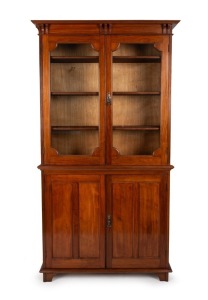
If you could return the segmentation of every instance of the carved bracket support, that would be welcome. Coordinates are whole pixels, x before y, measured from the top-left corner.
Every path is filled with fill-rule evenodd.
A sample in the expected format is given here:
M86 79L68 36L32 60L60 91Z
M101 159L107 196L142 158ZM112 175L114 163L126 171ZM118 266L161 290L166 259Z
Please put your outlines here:
M39 31L39 35L41 35L48 34L49 26L48 24L37 24L36 26Z
M162 33L165 34L172 34L172 24L162 24Z
M111 32L112 28L112 24L104 23L103 24L99 24L100 32L100 34L104 35L112 33Z

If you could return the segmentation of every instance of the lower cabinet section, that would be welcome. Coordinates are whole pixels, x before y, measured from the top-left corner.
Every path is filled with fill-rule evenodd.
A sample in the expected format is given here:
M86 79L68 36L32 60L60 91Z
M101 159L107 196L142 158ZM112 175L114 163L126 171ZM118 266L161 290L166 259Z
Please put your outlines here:
M44 281L51 281L54 274L59 273L81 272L104 273L126 273L131 272L158 273L160 280L168 280L167 273L171 271L168 260L168 225L169 203L169 172L155 174L121 175L95 175L47 174L43 176L43 230L44 238L43 265L41 270L44 274Z

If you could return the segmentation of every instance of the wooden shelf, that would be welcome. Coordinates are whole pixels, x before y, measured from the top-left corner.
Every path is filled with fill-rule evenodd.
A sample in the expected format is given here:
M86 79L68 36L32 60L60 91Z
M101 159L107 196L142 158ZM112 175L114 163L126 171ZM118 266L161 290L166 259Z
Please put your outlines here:
M64 92L59 91L55 92L51 92L51 96L99 96L99 92ZM113 95L116 96L130 96L149 95L160 95L161 93L157 91L158 92L126 92L120 91L122 92L113 92Z
M113 63L160 63L161 61L161 57L159 56L113 56Z
M97 126L51 126L51 130L54 131L80 131L97 130L100 128Z
M57 91L59 92L51 92L51 96L98 96L99 94L99 92L61 92Z
M98 63L99 61L99 56L51 56L51 63Z
M131 131L155 131L160 130L160 126L150 125L141 125L137 126L113 126L113 130Z
M117 96L125 96L130 95L134 96L143 95L158 95L162 94L158 91L154 92L124 92L120 91L122 92L113 92L114 97L115 96L119 95Z

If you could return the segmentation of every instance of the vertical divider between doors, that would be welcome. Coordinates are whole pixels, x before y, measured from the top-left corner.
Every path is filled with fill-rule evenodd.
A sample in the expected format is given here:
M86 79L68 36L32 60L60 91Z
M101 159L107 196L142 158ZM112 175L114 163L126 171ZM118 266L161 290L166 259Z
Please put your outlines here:
M105 36L105 50L106 70L106 93L105 97L106 115L106 142L107 140L106 147L106 163L107 165L111 165L112 157L111 153L112 151L112 104L107 104L106 102L107 94L111 94L110 95L112 99L112 61L111 42L111 37L112 36L109 35Z
M106 177L106 216L105 220L106 236L106 263L105 267L107 268L111 268L112 266L112 227L108 228L107 225L107 216L110 215L112 220L112 181L111 177L113 177L109 175L107 176Z
M101 154L100 160L100 164L103 165L105 164L106 150L106 128L105 130L106 114L105 100L106 90L106 79L105 81L106 75L105 55L105 37L102 35L100 35L100 52L99 56L100 56L99 62L100 72L100 118L100 145L101 151L100 156Z

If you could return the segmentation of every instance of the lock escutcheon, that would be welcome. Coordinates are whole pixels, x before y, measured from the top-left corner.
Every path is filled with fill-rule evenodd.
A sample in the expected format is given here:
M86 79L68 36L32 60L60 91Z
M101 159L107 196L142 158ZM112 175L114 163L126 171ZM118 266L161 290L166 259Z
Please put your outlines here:
M111 228L112 226L112 220L111 215L107 215L107 228Z
M111 99L111 94L109 93L107 94L106 103L107 105L111 105L112 100Z

